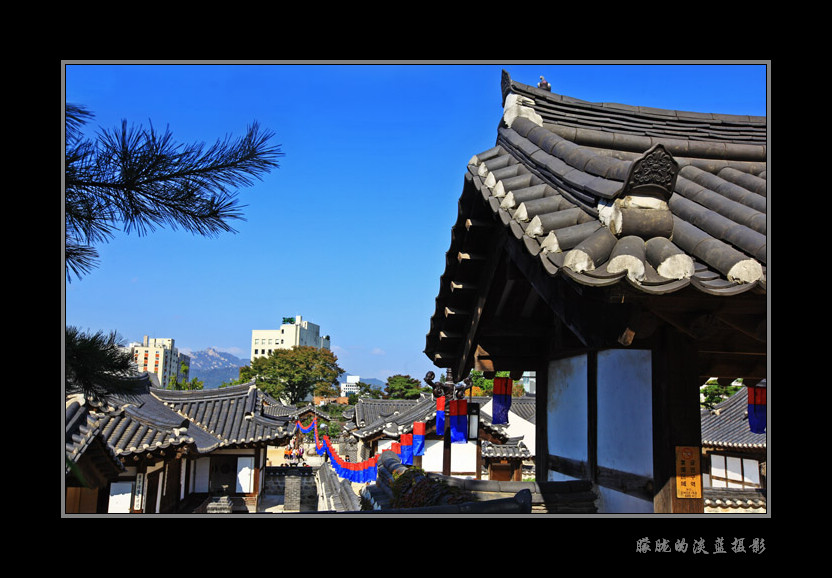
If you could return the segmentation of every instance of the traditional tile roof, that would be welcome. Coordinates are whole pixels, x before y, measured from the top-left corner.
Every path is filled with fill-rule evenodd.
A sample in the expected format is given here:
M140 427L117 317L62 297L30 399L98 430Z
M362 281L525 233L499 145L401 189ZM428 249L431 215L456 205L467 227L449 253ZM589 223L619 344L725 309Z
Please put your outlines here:
M413 422L420 421L429 422L435 420L436 410L436 405L431 395L424 394L415 400L360 398L354 407L354 412L348 416L345 412L345 417L353 420L354 426L351 433L361 439L381 434L388 437L397 437L403 433L411 433Z
M748 400L747 388L743 387L732 396L716 405L712 410L705 409L701 410L701 438L703 447L715 448L756 449L764 450L767 446L767 437L765 433L759 434L750 431L747 412ZM765 386L765 382L760 382L760 386Z
M422 394L417 400L359 398L352 414L345 413L344 417L353 421L349 433L361 439L377 436L396 438L400 435L412 432L413 423L417 421L423 421L429 424L435 421L436 415L436 402L430 394ZM499 438L505 438L505 426L492 424L490 416L481 411L480 416L480 426ZM488 401L488 397L473 397L470 401L477 402L482 406Z
M510 411L526 421L533 424L536 423L536 398L533 396L528 395L520 397L512 397Z
M467 247L485 247L481 241L472 241L479 224L471 220L467 207L478 201L488 206L487 213L505 230L508 238L541 264L546 276L564 276L580 285L600 287L623 283L646 295L663 295L691 287L705 294L727 296L751 291L766 293L767 231L766 217L767 117L685 112L606 103L590 103L515 82L504 71L502 80L504 114L498 126L496 145L473 156L469 162L459 210L424 353L435 360L442 335L454 333L452 295L463 291L458 281L480 256L469 253Z
M102 427L106 420L106 415L90 409L89 405L85 403L83 396L74 395L67 398L66 403L65 426L65 437L66 473L70 474L71 470L80 462L83 457L98 451L99 455L94 458L98 470L104 478L116 476L124 467L112 448L106 444L102 432Z
M153 395L178 414L186 418L216 439L217 447L254 444L264 442L276 442L291 435L295 421L289 416L273 416L268 409L282 405L260 390L252 382L232 387L195 391L154 390Z
M525 445L520 437L509 438L504 444L498 444L488 441L482 441L482 457L489 458L521 459L526 460L534 457L532 453L526 445Z
M227 388L196 391L174 391L156 388L146 373L137 377L145 387L142 393L128 398L114 397L106 404L88 410L94 418L96 430L116 457L123 458L145 455L170 449L185 449L199 453L207 453L219 448L281 441L290 436L289 418L268 416L263 410L266 405L278 403L250 384ZM76 431L84 431L76 427L71 434L68 404L67 437L67 453L77 454L83 442ZM80 419L74 416L73 423ZM82 415L76 410L75 415Z
M517 83L504 74L504 98L506 110L495 148L473 158L469 169L481 179L480 191L494 210L531 253L539 255L550 274L565 273L584 285L607 284L626 278L644 291L666 293L691 283L707 293L739 292L765 286L767 118L680 112L614 104L592 104Z
M767 497L764 489L739 489L717 488L704 488L703 493L703 501L706 512L724 512L728 513L765 512L767 505Z
M285 406L285 410L290 410L288 415L294 419L299 419L303 422L307 419L309 419L309 415L329 422L332 419L330 415L320 410L317 406L310 405L301 407L291 406ZM283 414L278 411L272 412L271 407L273 406L269 406L264 410L269 415L273 415L276 417Z

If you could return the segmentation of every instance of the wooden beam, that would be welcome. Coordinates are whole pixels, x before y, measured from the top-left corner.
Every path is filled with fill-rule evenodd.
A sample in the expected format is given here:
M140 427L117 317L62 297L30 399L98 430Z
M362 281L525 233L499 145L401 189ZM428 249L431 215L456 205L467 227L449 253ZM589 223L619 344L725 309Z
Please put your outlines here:
M699 351L698 356L699 375L706 379L710 377L739 378L757 380L766 378L768 373L767 360L767 354L743 354L734 352L716 351Z
M546 272L537 258L532 257L517 243L507 243L505 247L509 257L522 273L542 300L585 346L592 348L614 347L627 326L634 304L614 302L604 298L606 291L602 288L581 287L565 278L565 275L551 276ZM593 294L597 295L596 300L588 296Z
M475 349L478 329L495 276L495 274L504 254L502 248L505 244L506 234L505 228L495 227L488 246L484 254L488 256L483 265L478 279L475 284L477 288L473 311L465 333L459 359L456 364L455 376L460 379L467 375L469 368L473 367L475 361L473 357Z

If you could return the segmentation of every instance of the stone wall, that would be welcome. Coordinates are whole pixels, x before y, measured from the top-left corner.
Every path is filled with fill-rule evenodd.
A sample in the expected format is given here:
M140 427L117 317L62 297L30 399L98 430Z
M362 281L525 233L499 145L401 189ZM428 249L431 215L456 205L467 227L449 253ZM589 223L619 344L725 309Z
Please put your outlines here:
M290 512L313 511L317 510L318 500L318 489L316 481L317 468L309 467L267 467L264 482L264 495L284 495L284 512Z

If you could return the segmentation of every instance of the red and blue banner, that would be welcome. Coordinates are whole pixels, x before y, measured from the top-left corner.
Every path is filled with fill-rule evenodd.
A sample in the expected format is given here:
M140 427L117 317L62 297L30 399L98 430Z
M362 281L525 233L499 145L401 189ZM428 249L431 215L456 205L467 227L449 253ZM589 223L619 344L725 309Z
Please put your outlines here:
M747 386L748 394L748 419L751 432L761 434L766 433L767 421L767 413L766 386Z
M320 456L324 455L326 453L326 449L323 443L319 440L317 424L315 424L314 433L315 449L317 454Z
M328 455L330 465L337 475L350 481L358 483L364 483L376 481L377 475L377 461L378 455L361 462L352 463L341 458L334 449L328 436L322 436L322 441L319 437L317 423L314 417L312 423L305 428L301 425L299 421L297 423L299 428L306 433L314 428L315 448L317 455Z
M400 449L401 463L405 465L413 465L413 451L412 434L400 434Z
M425 422L413 422L413 456L422 456L425 452L425 438L426 426Z
M313 417L312 420L308 426L303 427L298 419L296 424L299 430L304 433L308 433L314 429L317 433L317 427L316 417Z
M323 444L330 459L330 465L337 475L352 482L361 483L365 483L375 481L377 476L377 455L361 462L353 463L343 459L333 449L328 436L323 436Z
M495 377L493 381L492 416L492 424L508 424L508 414L511 404L511 398L513 383L510 377Z
M467 399L450 400L450 417L451 443L467 443L467 438L468 434L467 427Z
M440 436L444 435L445 427L446 408L445 405L445 396L440 397L436 398L436 418L435 422L436 428L436 434Z

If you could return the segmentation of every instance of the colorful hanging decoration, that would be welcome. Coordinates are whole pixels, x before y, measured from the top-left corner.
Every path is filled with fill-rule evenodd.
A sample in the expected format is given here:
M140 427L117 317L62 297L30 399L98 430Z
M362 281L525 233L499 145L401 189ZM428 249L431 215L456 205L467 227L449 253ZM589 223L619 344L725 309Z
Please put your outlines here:
M510 377L495 377L493 381L492 416L492 424L508 424L508 414L511 403L511 398L513 383Z
M766 433L767 421L767 412L766 387L764 383L762 386L748 386L748 418L750 430L753 433L762 434Z
M413 451L412 434L400 434L400 449L401 463L405 465L413 465Z
M317 425L314 429L314 436L316 453L320 456L324 455L326 452L324 445L319 439L318 434L318 430Z
M328 436L324 435L319 439L316 417L312 421L308 426L304 426L297 420L297 426L302 432L307 433L314 430L315 449L317 454L321 456L325 454L329 456L329 462L333 470L341 477L357 483L364 483L376 481L377 475L377 463L378 455L358 463L354 463L347 461L340 457L334 449Z
M440 436L444 434L445 428L446 407L445 406L445 396L441 396L436 398L436 421L435 419L436 434Z
M333 449L328 436L323 436L323 444L330 459L330 464L333 470L341 477L350 481L358 483L365 483L375 481L377 477L377 461L378 455L363 461L355 463L347 461L340 457Z
M426 422L413 422L413 456L422 456L425 452L425 442Z
M450 400L450 415L451 437L451 443L467 443L467 399Z
M313 427L317 432L317 422L316 417L313 416L312 420L308 426L303 426L298 419L296 424L299 430L304 433L308 433L313 430Z

